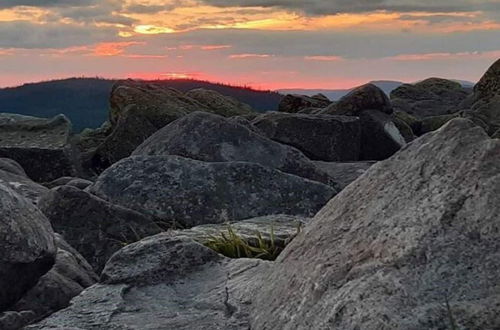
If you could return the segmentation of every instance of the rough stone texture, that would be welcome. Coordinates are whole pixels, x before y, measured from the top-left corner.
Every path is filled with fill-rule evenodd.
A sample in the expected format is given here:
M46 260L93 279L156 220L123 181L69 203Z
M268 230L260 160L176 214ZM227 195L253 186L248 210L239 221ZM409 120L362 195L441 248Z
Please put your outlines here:
M186 93L186 96L191 98L195 100L209 108L213 112L226 117L242 115L248 115L253 113L251 106L243 103L231 97L225 96L215 91L200 88L198 89L194 89Z
M305 109L310 108L324 108L329 106L333 102L323 96L317 96L311 97L303 95L289 94L284 97L281 101L278 107L278 111L283 112L292 113L296 113Z
M319 212L309 225L281 254L271 272L266 277L266 289L257 292L252 315L252 329L402 329L409 330L432 329L451 329L450 313L457 324L457 329L496 329L500 327L500 221L500 141L492 139L468 120L455 119L436 132L430 133L416 140L390 159L373 166L364 176L348 187ZM448 299L450 308L445 307Z
M93 184L93 182L89 180L79 178L75 178L75 179L69 181L66 185L76 187L76 188L84 190L85 189L91 185Z
M280 143L292 146L300 150L309 158L313 160L334 161L355 161L359 159L361 138L361 128L359 118L355 117L322 115L292 114L275 112L264 114L256 118L252 123L269 138Z
M36 316L34 312L30 311L14 312L16 311L8 311L6 312L0 313L0 329L5 330L18 330L22 328L30 323L36 319Z
M477 84L474 89L473 104L471 108L467 113L467 117L471 118L475 122L487 130L487 132L491 135L500 129L500 60L497 60L488 70Z
M23 170L18 163L12 160L4 158L0 158L0 183L10 188L36 205L41 197L47 193L48 189L40 184L36 183L27 177Z
M338 189L343 189L353 182L359 177L367 171L375 162L324 162L318 161L314 163L320 168L331 176L335 181L338 185Z
M228 259L187 238L171 237L166 234L159 234L128 246L118 252L107 264L102 276L102 284L94 285L72 301L72 305L37 324L26 328L31 330L42 329L76 329L95 330L106 329L125 330L164 329L196 330L215 329L241 330L249 328L248 316L252 297L258 284L269 267L270 263L253 259Z
M470 90L463 87L460 83L449 80L437 78L430 78L415 84L405 84L397 88L391 92L391 101L396 111L402 111L412 115L420 119L431 116L439 116L454 113L460 110L460 104L471 94Z
M244 126L238 124L231 120L217 115L201 112L197 112L186 116L174 122L157 132L136 149L132 155L175 155L208 162L218 162L241 161L257 163L269 167L278 169L282 171L317 181L332 185L334 184L329 176L316 168L313 163L298 150L294 148L280 144L260 135Z
M56 244L58 249L55 263L51 270L46 274L42 276L36 285L24 295L22 299L16 303L12 309L20 312L25 311L30 311L34 312L36 317L39 318L64 308L68 307L71 299L79 294L86 288L96 283L98 278L88 263L79 253L66 243L60 235L56 234Z
M161 230L152 218L123 207L111 204L99 198L77 188L65 185L53 189L39 202L39 208L51 222L54 230L62 235L66 241L78 251L93 267L99 273L110 256L128 243L137 241L144 237L159 233Z
M224 162L210 163L174 156L133 156L121 161L102 173L90 190L94 194L113 203L126 206L137 211L156 216L166 222L172 222L187 226L214 223L221 223L231 220L237 221L265 215L286 214L312 216L335 194L335 190L326 185L256 164L243 162Z
M360 115L362 131L361 146L361 160L383 160L388 158L391 156L407 143L390 116L384 113L377 111L369 110L361 113Z
M455 113L457 114L453 114L438 116L427 117L423 119L422 118L420 133L421 135L437 130L453 119L461 117L459 113Z
M53 265L56 252L53 232L49 222L45 217L32 203L3 184L0 184L0 311L4 310L15 302L38 281L39 277L46 273Z
M59 177L67 175L75 175L80 168L77 160L78 156L70 141L71 128L71 124L65 116L59 115L51 119L46 119L10 114L0 114L0 157L4 157L12 159L18 162L22 167L30 178L38 182L44 182L51 181Z
M339 115L358 116L363 112L367 110L376 110L388 114L392 114L393 110L390 100L382 90L373 84L367 84L356 88L337 102L320 112L320 114Z

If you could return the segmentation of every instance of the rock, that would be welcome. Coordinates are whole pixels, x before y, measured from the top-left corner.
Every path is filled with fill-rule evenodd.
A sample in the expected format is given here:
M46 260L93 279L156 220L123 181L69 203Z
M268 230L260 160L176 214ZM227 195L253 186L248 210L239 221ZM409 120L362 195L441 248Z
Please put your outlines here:
M307 108L305 108L297 112L297 113L304 114L317 114L321 112L325 108L309 107Z
M62 235L66 241L80 253L94 268L96 272L100 272L111 255L127 244L137 241L144 237L159 233L161 230L151 217L146 216L123 207L111 204L99 198L72 186L65 185L53 189L40 201L39 208L51 222L54 230Z
M361 113L360 115L362 131L361 146L361 160L383 160L388 158L398 151L402 147L406 144L405 138L403 137L390 116L384 113L377 111L369 110Z
M66 177L61 177L55 180L43 184L44 186L50 189L68 184L70 182L75 179L77 179L76 177L68 176L64 176Z
M12 159L19 163L31 179L38 182L47 182L66 175L75 175L79 169L76 152L71 143L71 124L65 116L61 115L55 117L51 119L46 119L10 114L0 114L0 157L4 157Z
M460 110L460 104L470 95L470 91L457 82L449 80L437 78L430 78L414 84L405 84L397 88L391 92L391 101L396 111L402 111L421 119L432 116L438 116L451 114Z
M393 114L393 109L390 101L386 94L379 88L372 84L367 84L356 88L337 102L320 112L320 114L339 115L358 116L363 112L367 110L376 110L388 114Z
M253 163L241 162L220 162L210 163L174 156L133 156L121 161L102 173L94 185L90 187L90 192L112 203L125 206L140 212L153 215L166 222L171 222L190 227L203 224L242 220L265 215L284 214L312 216L336 193L334 189L321 183L305 179Z
M438 116L427 117L421 120L421 128L420 132L422 135L427 133L430 132L437 130L443 126L448 122L456 118L457 118L461 117L459 113L455 113L457 114L453 114Z
M292 146L300 150L309 158L313 160L334 161L355 161L359 159L360 152L361 132L361 128L359 119L355 117L320 115L292 114L275 112L274 114L270 112L257 117L252 123L269 138L280 143Z
M58 248L57 252L56 261L53 267L48 273L41 277L37 284L29 291L25 294L21 300L16 303L13 309L20 312L25 311L32 311L39 318L50 314L68 306L71 299L79 294L86 288L96 283L98 279L97 275L93 271L91 267L80 254L66 243L61 236L56 234L56 244Z
M416 137L411 127L403 120L393 116L392 120L394 124L399 131L400 133L403 137L406 143L413 141Z
M223 162L242 161L256 163L292 174L331 185L335 184L328 175L316 168L314 164L297 149L280 144L258 134L256 130L251 131L245 126L240 125L231 120L217 115L201 112L197 112L186 116L174 122L157 132L142 144L133 152L133 156L142 155L177 155L188 158L209 162Z
M492 138L496 139L500 139L500 128L499 130L495 132L492 136Z
M41 212L30 202L3 184L0 184L0 311L3 311L18 300L28 290L53 266L56 251L53 232L49 222Z
M34 312L30 311L24 311L20 312L8 311L9 312L0 313L0 329L5 330L18 330L22 328L30 323L35 320L36 316Z
M243 103L231 97L225 96L215 91L201 88L197 89L194 89L186 93L186 96L191 98L197 101L207 107L213 112L226 117L251 114L253 113L251 106Z
M455 119L436 132L427 134L411 143L389 160L376 164L363 176L330 201L280 255L270 273L266 274L265 289L256 292L253 306L251 329L415 329L494 329L500 326L500 287L497 280L500 276L500 233L499 226L500 204L500 141L489 138L481 129L464 119ZM450 317L456 321L455 327Z
M28 178L24 171L18 163L12 160L4 158L0 158L0 183L8 187L31 202L36 205L41 197L47 193L48 189Z
M279 112L296 113L307 108L324 108L333 103L326 98L320 96L312 97L307 96L303 95L289 94L284 97L279 104L278 109Z
M321 169L327 173L337 182L339 189L343 190L346 187L367 171L370 167L377 162L326 162L318 161L314 163Z
M86 189L88 187L93 184L93 182L89 180L79 178L75 178L67 183L66 185L75 187L82 190Z
M395 111L392 116L395 124L401 121L405 122L411 129L414 135L418 136L422 135L421 132L422 121L411 115L405 112L401 111Z
M73 300L70 307L55 314L37 324L26 328L31 330L52 328L105 329L177 329L181 330L226 329L242 330L249 328L248 316L251 300L255 289L270 266L268 262L252 259L228 259L201 245L187 238L171 237L167 234L160 234L122 248L108 263L101 278L102 283L91 287Z

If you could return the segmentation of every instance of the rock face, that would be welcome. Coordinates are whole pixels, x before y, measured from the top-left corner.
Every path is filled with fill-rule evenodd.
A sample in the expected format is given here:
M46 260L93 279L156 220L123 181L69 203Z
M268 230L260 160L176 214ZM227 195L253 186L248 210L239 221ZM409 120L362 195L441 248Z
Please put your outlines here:
M484 128L485 128L490 135L492 135L500 129L500 59L493 64L477 84L474 89L473 104L467 116Z
M233 121L217 115L201 112L197 112L186 116L174 122L157 132L135 150L133 155L177 155L188 158L210 162L221 162L242 161L256 163L309 179L333 185L333 182L329 176L316 168L314 164L297 149L274 142L250 130L247 126L243 126Z
M361 138L361 128L359 119L355 117L280 113L267 113L256 118L252 123L269 138L278 142L295 147L301 151L309 158L313 160L332 161L355 161L359 159Z
M313 215L335 194L335 190L328 186L256 164L243 162L208 163L175 156L133 156L119 162L104 172L90 189L92 193L115 204L122 205L141 212L155 216L166 222L172 222L191 227L196 225L212 223L222 223L229 220L241 220L259 216L276 214Z
M249 115L253 113L252 109L249 105L242 103L235 99L230 97L224 96L215 91L201 88L199 89L194 89L186 93L186 96L191 98L197 101L207 107L213 112L226 117L242 115Z
M430 78L415 84L405 84L392 91L391 96L391 101L396 111L403 111L420 119L431 116L438 116L451 114L460 110L460 105L471 93L471 91L461 86L460 83L444 79L436 78Z
M30 178L38 182L46 182L51 181L61 176L70 175L76 175L79 169L77 161L77 157L70 141L71 125L68 119L62 115L57 116L51 119L46 119L10 114L0 114L0 157L4 157L12 159L20 164Z
M263 261L252 259L228 259L189 239L172 237L166 234L160 234L130 245L119 251L107 264L101 279L103 283L93 286L73 300L70 307L51 316L40 323L26 328L31 330L52 328L79 329L177 329L193 330L212 329L249 329L248 319L249 307L256 286L261 280L270 264Z
M373 166L364 176L348 187L319 212L311 223L282 253L266 280L266 289L257 292L252 315L252 329L445 329L455 327L459 329L494 329L500 326L500 287L497 280L500 276L500 222L500 141L489 138L482 129L463 119L455 119L439 130L421 137L390 159Z
M139 240L144 237L160 233L161 229L155 223L152 218L120 206L113 205L101 199L75 187L65 185L53 189L39 202L39 207L51 222L54 230L62 235L68 243L84 256L87 261L93 266L96 272L100 272L111 255L127 244Z
M0 183L8 187L36 205L41 197L47 193L48 189L45 187L35 182L28 178L24 171L18 163L12 160L4 158L0 158Z
M53 232L49 222L41 212L31 203L23 197L4 185L0 183L0 311L4 310L14 303L29 289L38 281L39 277L45 274L53 265L56 252Z
M322 95L318 95L311 97L303 95L289 94L284 97L281 101L278 107L278 111L283 112L292 113L296 113L308 108L324 108L333 103L331 101Z
M335 181L340 189L343 189L353 182L359 177L367 171L370 167L377 162L326 162L318 161L314 163L320 168L331 176Z
M389 99L385 93L378 87L372 84L366 84L355 89L345 96L343 97L337 102L320 112L320 114L340 115L357 116L361 114L361 112L369 110L376 110L388 114L392 114L393 108Z
M42 317L59 310L68 306L71 299L79 294L86 288L96 283L98 279L97 275L93 271L91 267L81 255L64 241L61 236L56 234L56 244L58 249L55 263L53 267L48 273L41 277L37 284L29 291L25 294L21 300L17 302L13 309L20 312L25 311L29 311L34 312L36 317Z

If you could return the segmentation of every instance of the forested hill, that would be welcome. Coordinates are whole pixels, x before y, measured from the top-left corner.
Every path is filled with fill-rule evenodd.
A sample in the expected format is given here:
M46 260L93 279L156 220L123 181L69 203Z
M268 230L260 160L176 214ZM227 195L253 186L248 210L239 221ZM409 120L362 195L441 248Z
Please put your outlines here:
M72 78L68 79L26 84L18 87L0 89L0 112L16 113L26 115L41 117L51 117L61 113L65 114L72 122L74 131L78 132L85 128L92 128L100 126L107 118L108 112L108 101L110 92L115 80L111 80L95 78ZM184 92L196 88L203 88L215 90L224 95L231 96L250 105L257 111L276 110L282 96L274 92L253 90L245 87L238 87L203 81L181 79L183 80L172 80L152 81L155 83L164 85L178 89Z

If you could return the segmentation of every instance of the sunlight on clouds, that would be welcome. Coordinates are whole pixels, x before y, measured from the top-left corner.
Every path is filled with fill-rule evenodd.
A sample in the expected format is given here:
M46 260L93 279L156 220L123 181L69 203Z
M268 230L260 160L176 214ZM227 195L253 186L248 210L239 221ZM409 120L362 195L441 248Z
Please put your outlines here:
M148 25L141 25L135 26L134 30L136 33L143 34L165 34L177 32L175 30L167 27L151 25L147 24Z
M101 43L96 45L93 51L94 55L99 56L114 56L118 55L123 54L126 48L131 46L138 45L142 45L145 43L137 42L112 42L110 43Z

